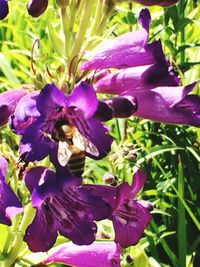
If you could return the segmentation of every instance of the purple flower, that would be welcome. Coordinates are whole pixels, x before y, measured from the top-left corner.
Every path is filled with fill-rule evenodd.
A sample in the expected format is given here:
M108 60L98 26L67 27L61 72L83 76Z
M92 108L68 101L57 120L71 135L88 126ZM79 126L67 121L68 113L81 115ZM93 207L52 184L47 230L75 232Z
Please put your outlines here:
M110 210L109 206L100 196L93 196L87 188L83 188L80 186L82 181L81 178L71 177L69 173L64 176L54 172L52 170L42 167L36 167L27 172L25 179L26 184L30 192L31 192L32 204L36 209L36 214L34 220L28 227L25 234L24 240L28 245L31 251L35 252L40 251L46 251L50 249L55 242L58 234L58 232L62 235L68 238L78 245L90 245L95 239L95 234L97 230L97 227L94 220L101 220L108 217Z
M159 41L154 43L148 44L149 28L151 20L150 15L148 9L143 9L140 14L139 19L140 24L142 25L143 29L136 31L127 33L117 37L102 44L101 45L97 53L93 57L92 59L86 62L81 65L81 69L84 71L95 69L96 70L101 69L114 68L121 69L138 66L148 65L160 62L161 63L165 59L162 50L162 48Z
M34 91L34 92L29 93L22 97L19 101L16 107L14 112L11 116L9 122L11 128L15 133L23 135L25 129L32 124L39 116L40 118L40 114L36 107L36 100L39 93L38 91Z
M137 92L140 90L145 90L147 91L158 86L176 86L179 84L180 80L174 72L173 68L168 64L170 63L166 61L161 64L157 63L156 64L136 67L128 68L118 71L110 73L99 80L97 82L95 85L96 91L100 93L114 94L125 95L132 95L132 92Z
M14 216L23 211L23 209L22 205L15 194L11 189L9 185L6 183L5 178L7 173L7 169L8 165L6 160L4 157L0 156L0 223L8 225L11 225L11 221Z
M4 19L8 14L9 12L8 0L0 0L0 20Z
M67 96L53 84L47 84L43 89L38 96L35 94L22 99L20 105L18 105L10 123L16 133L23 134L21 142L21 154L28 162L42 159L51 154L51 156L57 154L57 158L61 166L65 166L68 162L69 158L73 154L75 149L79 151L83 151L88 156L98 159L103 157L109 152L112 141L112 138L107 133L107 128L101 124L102 123L93 117L98 107L98 101L93 87L82 81L74 90L70 96Z
M26 93L26 91L22 89L18 89L20 90L13 90L0 93L0 126L2 126L8 122L8 119L10 115L14 112L16 106L19 101Z
M151 215L149 211L152 207L149 202L136 200L133 199L143 186L145 182L146 178L145 174L141 171L137 171L133 178L133 182L131 186L126 182L116 187L109 186L85 185L95 196L101 196L111 205L112 209L109 219L112 220L115 232L115 242L120 244L124 248L138 243L145 229L149 223L151 219Z
M44 13L48 6L48 0L29 0L27 4L27 9L29 14L33 17L39 17L40 15Z
M72 243L67 243L63 245L60 249L51 255L46 259L44 263L48 265L49 264L57 262L69 265L68 264L78 267L86 267L84 266L96 267L100 266L105 267L120 267L120 249L118 245L113 242L94 242L93 244L86 246L79 246L75 245Z
M132 92L131 95L136 96L137 94L138 105L138 109L135 115L142 118L149 119L155 121L167 123L178 124L192 125L193 126L200 127L200 97L196 95L188 95L188 93L192 91L196 84L196 82L192 84L187 86L179 86L157 87L150 90L142 90L136 93Z
M130 33L118 37L110 41L110 46L103 46L102 51L100 50L93 59L81 65L83 70L102 69L112 68L121 69L110 73L108 72L103 74L102 77L96 79L95 87L97 92L113 94L118 95L120 100L121 97L136 99L137 103L137 110L134 110L134 115L143 118L166 123L191 125L200 127L200 97L196 95L188 95L192 90L196 83L186 86L178 86L180 81L175 72L163 53L160 41L149 44L147 43L150 18L150 14L146 8L140 14L140 20L144 28L138 37L138 30L136 34ZM117 100L112 98L105 101L107 103ZM144 54L139 54L142 50Z

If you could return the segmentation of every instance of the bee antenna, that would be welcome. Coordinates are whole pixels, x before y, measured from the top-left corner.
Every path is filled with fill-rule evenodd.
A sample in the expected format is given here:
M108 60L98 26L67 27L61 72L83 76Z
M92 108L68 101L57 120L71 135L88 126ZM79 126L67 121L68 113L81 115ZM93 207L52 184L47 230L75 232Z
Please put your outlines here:
M31 51L31 68L35 76L36 74L36 69L34 67L35 60L34 59L34 51L36 44L39 50L40 44L40 43L39 39L36 39L33 44Z

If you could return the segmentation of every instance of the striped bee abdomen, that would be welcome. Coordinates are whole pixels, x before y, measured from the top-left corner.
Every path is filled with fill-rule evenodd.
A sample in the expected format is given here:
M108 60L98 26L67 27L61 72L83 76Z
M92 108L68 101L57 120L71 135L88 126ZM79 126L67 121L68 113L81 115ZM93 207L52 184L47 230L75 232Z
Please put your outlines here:
M80 177L83 173L84 172L85 158L85 152L83 151L78 151L80 152L73 153L70 158L68 162L68 167L72 175Z

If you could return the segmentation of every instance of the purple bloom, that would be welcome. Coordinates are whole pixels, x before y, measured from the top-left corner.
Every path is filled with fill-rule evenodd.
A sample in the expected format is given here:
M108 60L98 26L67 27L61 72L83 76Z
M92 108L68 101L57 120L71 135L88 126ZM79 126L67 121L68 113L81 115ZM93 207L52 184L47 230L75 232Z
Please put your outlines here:
M139 79L139 74L136 78L131 71L132 70L128 69L116 74L110 74L106 77L98 82L96 86L98 87L97 91L108 93L119 94L119 97L129 97L136 98L138 103L138 108L134 114L136 116L154 121L175 124L194 125L192 126L200 127L200 97L196 95L188 95L194 88L197 82L187 86L176 86L176 77L167 74L164 78L152 83L142 75Z
M8 119L10 115L14 112L16 106L19 101L26 93L26 91L22 89L18 89L20 90L13 90L0 93L0 126L2 126L8 122Z
M38 17L44 13L48 6L48 0L29 0L27 4L27 9L29 14L34 17Z
M14 112L11 116L9 122L11 128L15 133L23 135L25 129L37 119L40 115L40 114L36 107L36 100L39 93L38 91L34 91L34 92L29 93L22 97L19 101L16 107Z
M79 246L75 245L72 243L67 243L61 248L56 252L51 255L46 259L44 263L46 264L57 263L69 264L78 267L86 267L84 266L96 267L100 266L105 267L120 267L120 249L118 245L113 242L94 242L93 244L86 246Z
M143 28L143 29L136 31L127 33L106 42L102 44L95 56L90 60L86 62L81 65L81 70L86 71L94 69L98 70L99 69L113 68L122 69L130 67L140 66L154 64L154 63L163 62L165 59L162 50L162 48L159 41L154 43L148 44L149 28L151 20L150 15L148 9L143 9L140 14L139 21Z
M5 158L1 156L0 157L0 223L8 225L11 225L11 221L14 216L23 211L23 209L22 205L15 194L11 189L9 185L6 183L5 179L7 172L7 162Z
M0 20L4 19L8 14L9 12L8 0L0 0Z
M133 97L137 95L138 105L138 109L135 115L139 117L165 123L180 124L190 125L200 127L200 97L196 95L188 95L188 93L192 91L196 84L196 82L192 84L187 86L179 86L157 87L150 90L142 90L135 93L134 92L130 93Z
M97 78L95 86L97 92L119 95L119 99L122 97L137 99L138 109L134 111L134 115L143 118L166 123L191 125L200 127L200 96L187 94L192 91L196 83L184 87L178 86L180 81L175 72L163 53L160 41L149 44L147 43L150 18L147 9L143 9L140 15L140 20L144 28L141 35L138 37L138 30L136 34L130 33L118 37L110 41L110 46L103 46L102 51L98 52L94 58L81 66L83 70L112 68L121 69L107 74L104 72L101 78ZM107 103L117 100L111 98L105 102ZM140 48L144 53L144 55L140 54ZM143 39L143 46L140 38L140 37Z
M148 90L155 87L160 86L174 86L178 85L180 80L175 74L173 69L167 61L160 64L156 63L156 64L144 66L129 68L114 72L111 73L105 76L101 79L97 81L95 85L96 91L100 93L116 94L123 95L130 95L134 92L141 90Z
M77 149L84 152L89 156L98 159L103 157L109 152L112 141L112 138L107 133L107 128L102 125L101 122L94 118L94 116L98 106L98 101L93 87L82 81L74 90L70 96L67 96L53 84L47 84L37 97L37 95L30 95L22 99L20 105L16 107L16 111L11 120L11 125L17 133L23 134L21 142L21 154L25 159L27 161L41 160L50 154L53 155L57 152L60 165L64 166L67 164L71 154L73 153L73 149Z
M37 167L32 169L26 174L25 179L26 184L30 192L31 192L32 204L36 209L36 214L34 219L27 229L25 235L24 240L28 245L31 251L35 252L40 251L46 251L50 249L55 242L58 234L58 232L62 235L68 238L78 245L90 245L95 239L95 234L97 230L97 227L94 220L100 220L104 219L109 215L110 209L109 205L100 197L92 195L87 188L83 188L80 186L82 181L81 178L71 177L69 173L64 176L56 173L49 169L42 167Z
M151 207L150 203L145 201L139 201L133 199L143 186L146 179L146 177L143 172L137 171L133 178L133 182L131 186L126 182L116 187L108 186L86 185L87 188L90 189L95 196L101 196L111 205L112 209L109 219L112 220L115 232L115 242L120 244L122 247L126 247L137 244L143 233L145 229L149 223L151 219L151 215L149 211Z

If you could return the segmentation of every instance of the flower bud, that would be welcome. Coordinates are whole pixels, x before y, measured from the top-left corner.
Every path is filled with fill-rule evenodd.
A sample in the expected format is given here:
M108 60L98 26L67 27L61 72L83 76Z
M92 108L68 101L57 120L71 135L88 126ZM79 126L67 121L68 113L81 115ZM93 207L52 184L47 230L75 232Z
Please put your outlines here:
M6 0L0 0L0 20L4 19L8 14L9 12L8 1Z
M29 0L27 4L27 9L29 14L34 17L38 17L42 14L44 13L47 8L48 4L48 0Z
M116 181L116 177L111 173L107 173L103 176L103 180L105 184L111 184Z

